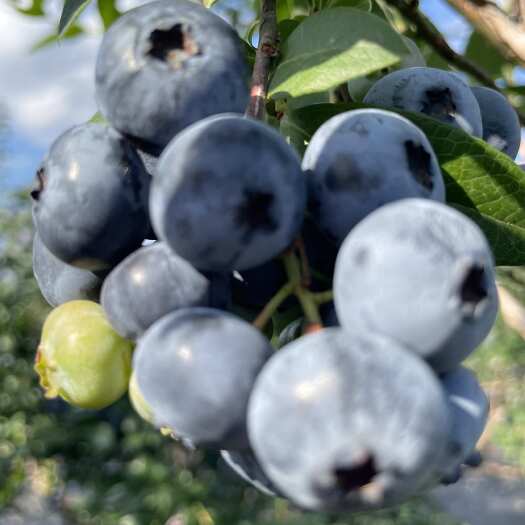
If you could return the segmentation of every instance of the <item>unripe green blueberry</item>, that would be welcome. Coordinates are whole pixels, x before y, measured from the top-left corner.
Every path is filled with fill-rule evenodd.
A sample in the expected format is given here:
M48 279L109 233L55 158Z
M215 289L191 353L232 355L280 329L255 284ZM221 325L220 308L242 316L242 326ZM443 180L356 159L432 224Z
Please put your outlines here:
M143 419L150 424L154 424L154 415L152 410L145 400L138 386L135 373L133 372L130 379L128 395L132 406L137 414Z
M36 358L35 369L40 377L40 384L44 389L46 398L60 397L69 403L78 407L92 409L101 409L117 401L127 391L131 370L131 356L133 344L116 333L105 317L102 307L93 301L77 300L65 303L54 309L45 320Z

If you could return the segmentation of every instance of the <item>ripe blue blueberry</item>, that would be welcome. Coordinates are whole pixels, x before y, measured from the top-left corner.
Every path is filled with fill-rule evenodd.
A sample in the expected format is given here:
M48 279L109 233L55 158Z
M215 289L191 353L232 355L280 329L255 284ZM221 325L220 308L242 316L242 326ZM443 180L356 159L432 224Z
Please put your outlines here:
M53 144L37 173L37 186L32 192L34 221L41 240L54 255L66 263L90 270L104 270L112 267L130 253L140 246L150 228L146 210L150 178L136 152L118 132L102 124L89 123L74 127L62 134Z
M447 397L452 417L452 424L448 447L447 474L454 473L460 465L469 461L475 451L475 447L485 428L489 412L489 400L472 372L464 367L459 367L443 375L440 379L443 388Z
M303 166L308 175L310 209L313 217L323 231L336 242L340 243L357 223L376 208L388 202L409 197L419 197L445 201L444 183L436 156L427 138L419 128L403 117L391 112L375 109L351 110L331 118L316 131L305 152Z
M38 233L34 234L32 257L33 267L33 272L43 297L51 306L55 307L70 301L80 299L98 301L103 278L89 271L70 266L54 256L45 246L40 239Z
M367 330L390 337L404 344L425 359L439 372L453 369L479 345L489 332L495 320L498 308L493 259L487 240L476 224L464 215L443 204L424 199L404 199L380 208L366 218L348 235L339 252L334 275L334 293L337 315L342 326L362 331Z
M226 271L247 269L261 264L278 255L290 245L299 231L302 223L306 197L305 182L298 157L279 133L261 122L229 114L207 118L193 125L177 135L164 151L157 167L157 174L153 179L150 197L150 214L155 231L174 251L201 270Z
M203 275L209 280L208 306L221 310L230 310L232 306L232 294L233 296L232 287L233 276L227 272L203 272Z
M332 287L332 278L338 249L338 245L331 240L310 217L306 217L303 226L301 234L310 269L311 281L310 289L313 291L324 291Z
M130 255L111 271L104 283L101 296L101 302L109 321L118 333L127 339L136 339L156 321L165 315L177 309L194 306L208 306L210 282L186 261L175 254L161 241L148 246L143 247Z
M340 325L334 303L330 302L323 306L320 310L321 315L324 326L329 327L335 327Z
M239 37L225 21L199 4L184 0L161 0L148 3L126 13L116 21L106 33L99 51L96 68L96 92L100 111L114 127L126 134L161 148L165 146L174 135L189 125L210 115L225 112L243 112L248 101L247 69Z
M471 89L478 102L481 112L483 127L483 139L497 149L505 153L513 159L515 159L519 150L521 139L521 127L517 113L504 95L490 88L474 86Z
M349 333L340 328L327 328L316 333L304 336L280 350L268 361L256 381L248 407L248 427L250 442L260 466L279 491L301 507L312 510L362 511L398 503L411 496L435 474L435 470L444 458L446 440L450 431L450 415L444 394L434 373L423 361L393 341L368 334Z
M456 126L473 135L481 137L483 132L480 108L468 84L457 75L440 69L424 67L411 67L388 74L373 85L364 98L364 103L381 106L422 113L448 124Z
M187 308L170 313L151 326L139 340L134 354L133 367L138 387L150 409L156 426L169 428L178 436L200 446L218 449L242 449L248 446L246 434L246 408L255 378L273 350L262 334L248 323L230 314L210 308Z

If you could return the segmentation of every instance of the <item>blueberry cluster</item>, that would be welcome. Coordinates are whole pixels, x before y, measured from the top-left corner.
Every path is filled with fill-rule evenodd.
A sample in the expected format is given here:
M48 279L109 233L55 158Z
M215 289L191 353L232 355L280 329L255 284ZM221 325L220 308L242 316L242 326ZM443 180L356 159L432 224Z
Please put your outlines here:
M96 73L97 101L108 124L88 123L70 129L55 141L39 169L32 196L35 227L33 267L42 295L55 308L45 322L35 365L47 395L87 408L104 408L128 391L134 408L146 420L189 446L217 450L236 473L267 494L285 497L305 510L360 511L396 504L435 485L457 481L464 465L477 462L475 447L487 420L488 400L473 374L460 364L488 335L499 310L492 253L483 233L470 219L446 205L443 179L435 153L423 132L406 118L384 109L358 109L339 114L322 125L311 139L302 161L276 129L241 114L248 100L246 66L236 35L225 22L199 5L183 0L159 0L128 12L109 29L100 49ZM471 89L456 75L430 68L412 67L389 74L372 86L364 100L369 104L418 111L481 136L511 156L517 153L519 131L514 114L497 93L481 88Z

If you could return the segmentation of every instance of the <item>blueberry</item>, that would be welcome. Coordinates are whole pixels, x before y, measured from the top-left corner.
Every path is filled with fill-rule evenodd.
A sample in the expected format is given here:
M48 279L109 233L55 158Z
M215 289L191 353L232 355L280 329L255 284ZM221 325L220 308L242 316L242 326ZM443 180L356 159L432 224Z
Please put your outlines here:
M452 426L448 444L449 453L447 474L455 473L460 464L472 463L471 458L475 451L475 447L485 428L489 411L489 400L479 384L474 374L469 370L463 367L458 367L444 375L440 380L447 397L452 417Z
M497 149L505 153L513 159L515 159L519 151L521 139L521 126L517 113L505 97L505 96L495 90L489 88L476 86L471 89L480 107L483 126L483 139L488 143Z
M422 113L448 124L455 126L473 135L481 137L483 132L481 115L479 106L468 84L457 75L440 69L424 67L411 67L388 74L374 84L364 98L364 103Z
M102 305L110 322L117 332L128 339L136 339L156 321L171 311L185 307L207 305L209 300L210 282L186 261L175 254L161 241L148 246L143 247L127 257L109 274L104 283L101 296Z
M131 404L136 413L144 420L150 424L154 424L154 417L153 413L151 409L144 399L138 387L136 379L135 373L132 372L131 377L129 383L128 393Z
M461 466L456 466L451 472L443 476L440 481L441 484L446 486L454 484L458 482L462 477L462 471Z
M132 343L124 339L115 332L105 317L101 306L95 302L83 300L75 300L60 305L49 314L43 326L41 338L36 357L35 368L40 377L40 384L44 389L46 398L60 397L74 406L90 409L102 409L117 401L127 391L131 372L131 363Z
M311 217L306 217L302 229L302 237L307 258L310 270L311 283L310 288L313 291L323 291L332 288L332 278L338 249L338 245L332 241L312 219Z
M348 111L331 118L316 131L306 150L303 161L303 167L308 173L310 208L313 218L326 235L339 244L351 229L370 212L388 202L408 197L421 197L444 201L445 197L444 184L437 159L427 138L420 129L403 117L388 111L373 109Z
M479 467L483 462L483 457L480 451L478 450L473 450L467 457L464 461L465 465L470 467L475 468Z
M148 143L135 137L128 136L126 137L135 149L150 176L154 176L156 171L156 167L163 148Z
M68 265L57 258L47 249L40 239L38 233L34 234L32 257L33 263L33 272L44 299L53 307L77 299L84 299L98 301L103 278L95 273Z
M263 123L234 115L221 115L205 119L191 126L175 137L162 154L152 186L150 198L150 214L154 228L159 237L168 243L174 251L201 270L223 271L244 270L259 265L278 255L291 244L301 227L305 205L305 182L297 156L281 135Z
M261 492L268 496L276 496L276 489L268 478L260 466L252 451L248 450L242 451L233 451L221 450L221 456L225 463L237 474L244 480L256 488Z
M151 409L156 427L168 427L177 435L198 445L211 448L240 449L247 447L246 426L246 407L255 377L273 350L260 332L249 324L230 314L209 308L188 308L168 314L149 328L138 342L133 361L137 384L144 399Z
M360 511L399 503L413 494L435 476L435 468L444 460L446 439L450 430L450 416L444 394L435 375L425 363L393 341L365 334L347 332L340 328L329 328L303 337L281 349L268 361L256 381L248 408L248 426L249 438L258 462L268 477L283 494L301 507L311 510L331 510Z
M337 315L343 327L360 330L367 330L390 337L406 345L425 359L439 372L453 369L483 341L494 323L498 308L493 259L487 240L477 225L464 215L443 204L424 199L404 199L376 210L355 227L343 243L337 258L334 279L334 292Z
M113 126L122 132L157 147L163 148L173 136L189 125L210 115L225 112L243 113L248 101L248 72L239 38L232 28L218 16L202 6L185 0L163 0L149 3L128 12L118 19L105 34L98 56L96 67L96 94L100 110Z
M329 327L334 327L341 326L338 319L336 310L333 301L322 306L320 310L321 315L324 326Z
M135 151L121 135L105 125L89 123L74 127L62 134L53 144L37 174L37 188L32 192L34 221L41 240L54 255L66 263L90 270L103 270L112 267L134 250L140 246L150 228L146 209L150 178Z
M233 298L232 284L233 278L230 273L212 272L203 272L203 275L209 280L208 306L222 310L229 310L232 308Z

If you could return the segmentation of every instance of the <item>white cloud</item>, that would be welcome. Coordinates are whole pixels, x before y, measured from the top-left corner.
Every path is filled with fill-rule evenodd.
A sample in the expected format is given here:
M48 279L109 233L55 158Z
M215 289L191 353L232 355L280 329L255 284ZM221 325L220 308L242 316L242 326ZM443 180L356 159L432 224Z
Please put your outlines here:
M25 136L39 146L46 147L63 131L72 125L87 119L96 111L94 92L94 70L96 55L101 36L94 34L71 41L63 41L34 53L30 52L31 46L37 41L53 32L57 20L56 15L48 19L21 16L7 4L0 4L0 101L7 106L12 132ZM92 30L96 25L95 17L87 13L86 20Z

